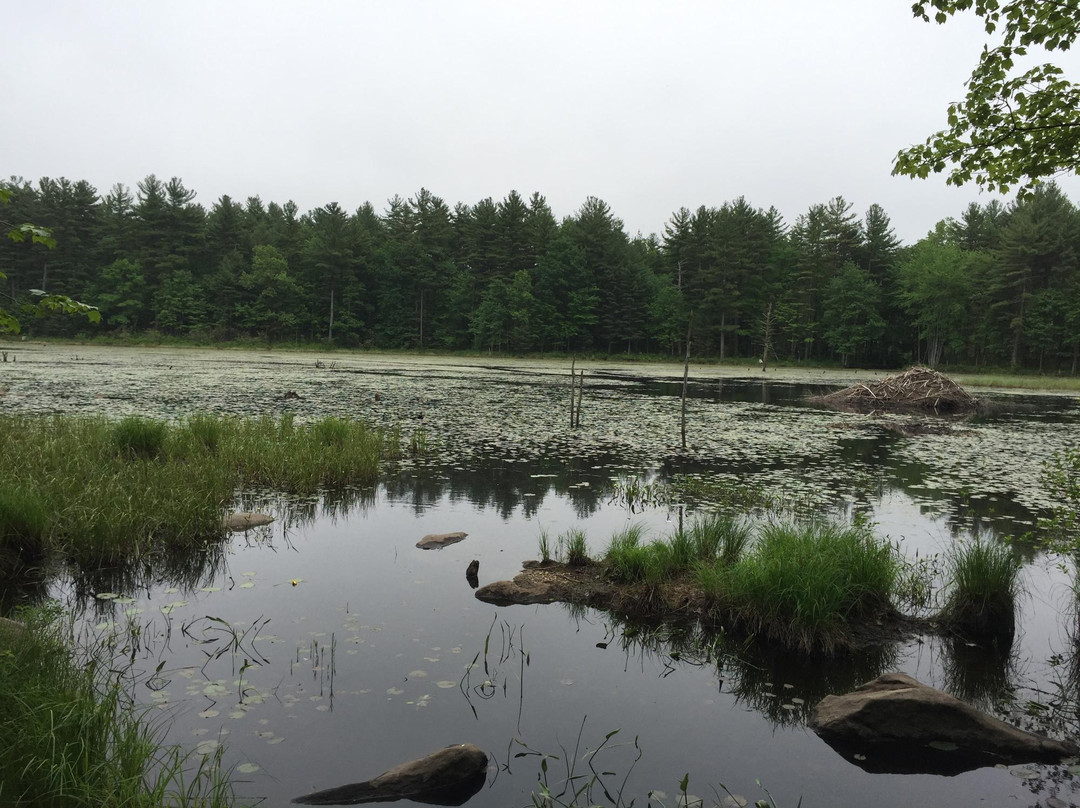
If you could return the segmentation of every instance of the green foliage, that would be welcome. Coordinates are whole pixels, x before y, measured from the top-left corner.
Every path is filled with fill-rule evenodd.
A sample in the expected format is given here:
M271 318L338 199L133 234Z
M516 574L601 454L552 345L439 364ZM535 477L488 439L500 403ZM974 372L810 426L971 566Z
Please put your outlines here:
M762 529L756 545L732 566L703 566L698 574L699 583L714 602L717 613L726 616L751 631L807 651L817 648L829 652L848 643L855 622L873 620L891 608L902 566L892 547L876 540L868 528L813 522L799 525L771 523Z
M166 726L152 721L148 713L133 704L123 685L129 673L122 664L119 669L104 643L68 649L55 618L45 611L29 614L26 630L0 632L0 698L6 707L0 713L0 797L6 805L32 805L47 808L73 808L105 805L150 808L161 806L212 808L237 804L227 771L222 765L220 752L206 757L161 742Z
M1017 64L1027 61L1037 47L1049 52L1068 50L1080 34L1080 16L1072 4L1027 0L976 2L972 0L919 0L912 6L916 17L942 24L955 14L971 9L982 19L986 33L997 37L997 43L985 47L968 81L964 99L948 106L948 128L931 135L925 143L901 151L896 158L893 173L922 178L950 167L946 182L957 186L973 181L982 187L1006 193L1017 185L1022 192L1030 192L1039 181L1061 173L1075 173L1080 165L1080 86L1066 79L1062 68L1048 62L1022 69Z
M1074 238L1078 213L1050 185L1014 205L971 205L958 219L941 222L925 241L945 251L902 251L883 208L871 204L861 218L842 196L809 207L789 228L775 209L756 207L741 197L716 207L678 208L658 237L629 237L608 204L593 197L560 223L539 194L453 206L423 189L410 199L395 197L383 213L366 204L351 214L332 203L302 214L295 204L236 203L224 196L206 212L178 177L166 182L148 175L133 193L119 185L103 196L87 183L44 177L37 184L5 184L11 220L40 222L56 235L54 252L29 240L0 239L0 264L7 275L0 329L32 328L35 336L77 337L82 317L37 317L56 312L98 314L72 301L79 298L98 306L109 339L290 342L354 347L681 356L690 310L694 311L693 356L759 360L768 347L768 363L835 361L879 367L932 360L950 364L1036 366L1044 372L1080 373L1080 264ZM63 290L68 297L36 294L35 289Z
M1072 449L1053 456L1044 463L1042 482L1053 503L1053 516L1039 523L1051 546L1059 552L1076 553L1080 547L1080 449Z
M1019 588L1020 563L1009 546L986 540L978 539L971 542L954 544L947 555L948 594L940 617L963 636L975 638L1000 637L1012 641Z
M53 313L68 315L83 314L91 322L97 324L100 320L100 314L95 307L76 301L66 295L48 294L42 290L32 289L28 291L33 301L21 305L22 314L41 318ZM8 239L15 244L27 242L31 245L41 245L49 249L55 248L58 244L50 229L27 223L15 225L0 219L0 228L5 229ZM0 306L0 334L17 334L22 329L19 319L5 308ZM0 205L10 204L13 196L10 188L0 187ZM8 276L0 271L0 281L6 281ZM14 300L11 296L5 294L4 297Z

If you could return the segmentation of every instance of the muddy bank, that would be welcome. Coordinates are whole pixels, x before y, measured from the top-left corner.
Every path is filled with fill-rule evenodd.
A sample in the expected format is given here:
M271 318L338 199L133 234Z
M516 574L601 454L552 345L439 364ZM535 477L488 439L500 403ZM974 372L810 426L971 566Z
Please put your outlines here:
M511 580L497 581L479 588L474 595L481 601L499 606L561 603L598 609L629 620L662 623L700 622L704 627L715 630L748 631L720 605L706 597L694 581L685 576L656 587L640 583L623 584L611 581L603 564L594 562L583 565L571 565L554 561L529 560L523 563L523 570ZM946 626L936 619L910 617L890 607L870 621L850 625L844 635L836 638L835 652L857 651L910 639L921 634L950 634Z

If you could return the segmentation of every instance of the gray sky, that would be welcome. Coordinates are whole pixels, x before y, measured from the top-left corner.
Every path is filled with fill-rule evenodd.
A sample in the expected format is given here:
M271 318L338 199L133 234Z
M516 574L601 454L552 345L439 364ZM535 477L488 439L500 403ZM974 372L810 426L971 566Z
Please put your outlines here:
M0 176L86 178L103 193L116 181L133 187L144 175L180 176L208 209L220 195L297 203L303 211L335 200L350 210L369 200L381 211L394 193L408 197L424 186L453 204L540 190L559 217L572 214L589 194L605 199L630 232L659 232L677 207L717 206L742 194L756 207L776 206L790 224L812 204L843 194L861 215L871 203L881 204L906 243L919 239L941 218L958 215L969 202L990 200L975 188L949 189L940 175L921 182L889 175L895 152L944 126L947 102L958 99L986 37L970 13L942 27L913 20L909 0L652 0L468 0L353 2L39 0L7 6L0 42L0 78L6 113L0 128ZM1080 181L1071 176L1060 185L1080 202Z

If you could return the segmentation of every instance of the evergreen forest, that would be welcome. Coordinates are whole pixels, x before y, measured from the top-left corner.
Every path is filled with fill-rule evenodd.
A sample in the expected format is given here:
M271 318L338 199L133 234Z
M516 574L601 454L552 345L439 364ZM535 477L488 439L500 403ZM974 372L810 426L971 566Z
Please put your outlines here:
M251 340L393 349L677 355L684 351L689 327L695 356L722 360L823 362L884 367L920 362L936 366L1005 367L1076 375L1080 356L1080 210L1051 182L1010 204L972 204L912 246L899 243L885 210L874 204L861 215L841 196L813 206L792 223L740 197L716 207L679 208L655 235L630 235L605 201L589 196L574 214L559 221L540 193L451 205L424 188L407 200L396 195L382 212L367 203L351 213L334 202L304 213L292 202L236 201L224 195L207 210L179 177L164 181L150 174L133 191L119 183L102 195L89 182L42 178L36 185L15 177L3 184L11 201L0 213L5 222L29 222L51 229L56 247L0 239L5 305L16 310L39 290L68 296L100 308L101 323L61 317L23 322L24 331L37 336L179 337L203 343Z

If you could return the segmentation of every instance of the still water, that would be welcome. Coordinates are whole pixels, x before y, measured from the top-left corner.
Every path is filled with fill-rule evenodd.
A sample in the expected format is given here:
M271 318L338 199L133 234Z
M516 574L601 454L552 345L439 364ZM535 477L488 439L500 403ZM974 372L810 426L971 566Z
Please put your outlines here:
M955 776L868 774L834 752L804 726L812 707L826 693L841 693L887 670L901 670L1020 722L1051 729L1076 726L1075 715L1054 720L1074 665L1070 633L1076 627L1067 571L1020 540L1026 587L1017 642L1009 656L928 637L833 661L802 659L731 640L704 646L674 629L621 624L607 615L555 605L497 608L476 601L464 574L469 561L478 560L480 584L512 576L538 552L538 536L581 527L598 553L613 532L635 521L660 534L694 513L694 503L631 508L616 492L628 480L660 482L678 476L753 484L842 517L860 513L911 557L928 558L977 531L994 538L1027 531L1047 503L1037 481L1042 460L1074 441L1080 411L1070 397L993 395L1001 409L995 416L958 424L952 434L905 438L881 426L888 421L809 407L805 397L853 381L851 374L770 373L766 381L733 369L699 368L692 373L688 450L677 447L679 367L588 366L581 430L567 428L568 367L546 362L469 362L438 358L15 346L18 363L0 366L0 406L5 412L139 414L174 418L198 411L353 415L423 435L430 450L388 474L382 485L331 501L287 502L269 492L244 492L244 503L278 515L275 524L235 536L219 550L169 569L75 572L57 577L50 590L84 615L91 631L138 629L139 697L169 721L169 739L209 752L224 743L226 761L240 766L241 792L274 807L306 792L364 779L448 744L474 742L492 758L488 781L469 806L528 806L546 754L548 785L558 792L567 774L605 773L591 798L610 805L621 787L623 803L676 805L682 775L689 773L688 792L713 801L721 785L752 802L769 790L777 805L1053 805L1080 802L1080 784L1065 766L990 768ZM461 530L469 538L437 552L414 547L423 534Z

